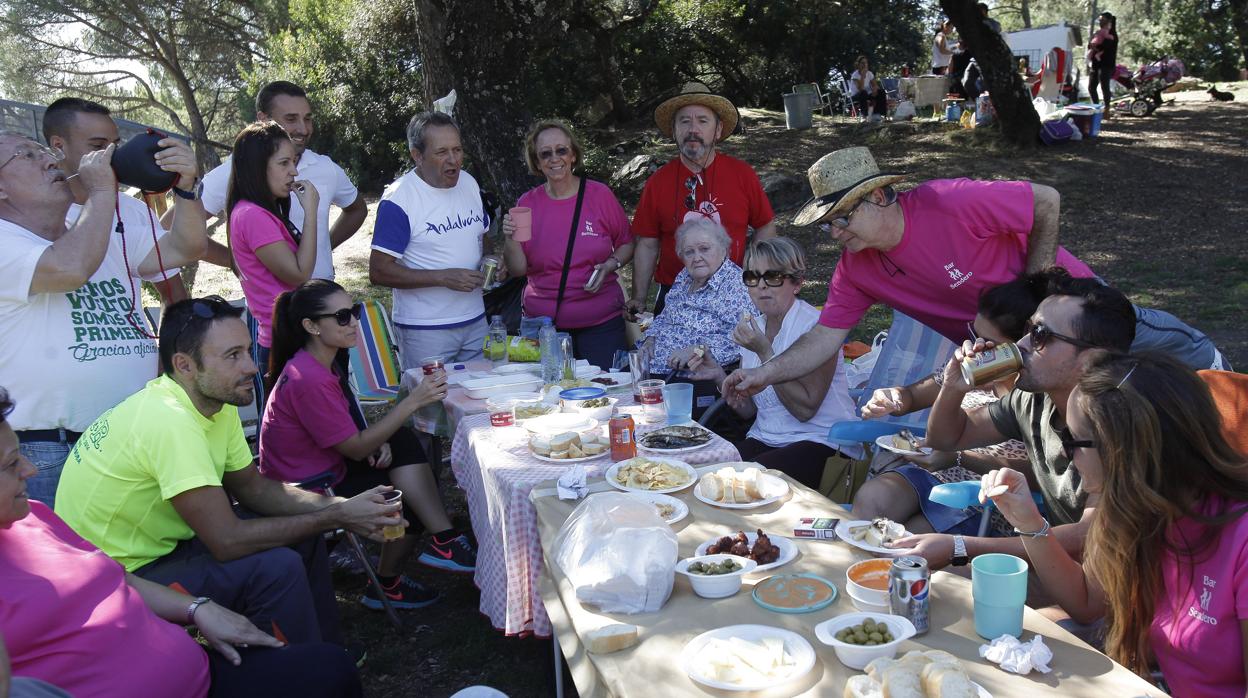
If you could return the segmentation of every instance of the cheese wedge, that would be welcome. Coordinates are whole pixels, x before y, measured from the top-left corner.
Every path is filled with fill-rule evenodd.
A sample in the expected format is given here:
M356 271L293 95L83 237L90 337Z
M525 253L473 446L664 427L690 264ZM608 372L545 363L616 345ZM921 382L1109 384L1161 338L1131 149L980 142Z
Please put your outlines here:
M637 626L628 624L611 624L589 631L586 635L585 641L589 652L595 654L604 654L614 652L631 647L637 644L639 639Z

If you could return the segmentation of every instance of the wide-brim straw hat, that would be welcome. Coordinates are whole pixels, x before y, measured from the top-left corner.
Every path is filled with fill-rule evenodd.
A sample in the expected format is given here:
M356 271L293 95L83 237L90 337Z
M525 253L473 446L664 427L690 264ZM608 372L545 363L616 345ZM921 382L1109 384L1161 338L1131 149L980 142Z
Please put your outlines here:
M807 226L831 215L845 212L870 191L905 179L907 174L881 172L868 148L860 146L842 149L826 154L809 168L808 177L813 195L796 214L793 220L794 226Z
M690 82L685 84L680 93L660 104L655 110L655 120L657 128L666 137L672 137L675 114L683 107L695 104L704 106L715 112L722 123L721 141L734 133L739 121L739 111L731 101L725 97L711 93L708 87L702 83Z

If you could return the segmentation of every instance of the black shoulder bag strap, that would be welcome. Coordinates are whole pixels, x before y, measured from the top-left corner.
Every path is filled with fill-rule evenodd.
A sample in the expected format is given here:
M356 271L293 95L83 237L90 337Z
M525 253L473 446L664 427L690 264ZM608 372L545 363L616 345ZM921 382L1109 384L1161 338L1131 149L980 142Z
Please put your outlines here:
M579 185L567 248L557 295L555 312L552 320L556 327L558 326L558 315L566 289L567 280L569 275L571 258L576 239L578 237L580 217L587 179L582 176Z

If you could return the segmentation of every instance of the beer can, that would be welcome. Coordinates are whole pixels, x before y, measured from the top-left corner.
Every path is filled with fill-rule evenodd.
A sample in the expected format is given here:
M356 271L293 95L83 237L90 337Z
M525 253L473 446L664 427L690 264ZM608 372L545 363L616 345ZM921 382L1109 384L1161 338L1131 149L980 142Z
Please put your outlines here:
M930 574L927 562L922 556L905 556L894 559L889 572L889 602L891 614L904 617L912 623L916 630L916 635L925 634L929 629L930 595Z
M598 265L594 270L585 286L587 288L592 287L601 282L607 272L604 266Z
M961 370L964 379L969 385L980 387L1017 373L1023 366L1021 354L1016 344L1010 343L1000 343L992 348L962 359Z
M482 286L483 290L491 290L496 285L496 278L500 262L497 256L487 255L482 257L479 270L484 274Z

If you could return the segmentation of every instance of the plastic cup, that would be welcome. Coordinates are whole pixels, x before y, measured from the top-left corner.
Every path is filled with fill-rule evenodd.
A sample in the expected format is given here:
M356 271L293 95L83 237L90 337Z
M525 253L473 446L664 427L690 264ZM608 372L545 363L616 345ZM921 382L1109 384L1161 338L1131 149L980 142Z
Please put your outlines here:
M692 421L693 384L689 383L664 384L662 391L667 411L667 424L680 424Z
M992 640L1003 635L1020 636L1022 632L1023 614L1027 593L1028 563L1017 556L1005 554L983 554L972 559L972 587L974 606L974 625L976 633L986 639Z
M399 521L399 523L385 526L382 531L384 540L388 542L400 539L405 535L405 526L402 522L403 511L401 507L395 512L395 516ZM386 504L391 505L401 503L402 491L395 489L383 494Z
M445 371L444 360L443 356L431 356L421 360L422 373L425 375L431 375L438 371Z
M646 423L651 424L659 423L665 419L663 391L665 381L658 379L646 379L636 383L639 401L643 408L643 418Z
M513 241L520 242L530 241L532 232L532 213L530 208L526 207L514 207L509 210L509 214L516 229L512 237Z
M509 399L500 399L492 398L487 400L486 405L489 416L490 422L493 427L509 427L515 425L515 413L516 401Z

